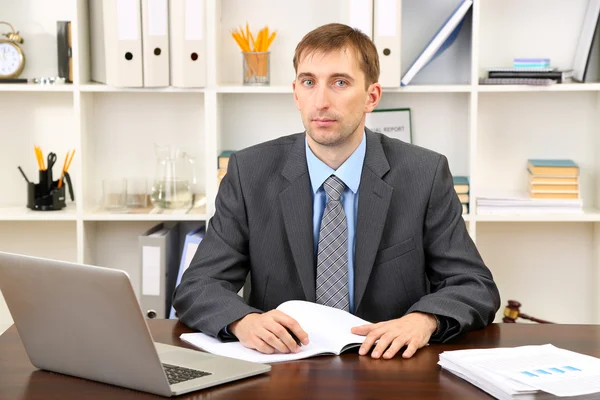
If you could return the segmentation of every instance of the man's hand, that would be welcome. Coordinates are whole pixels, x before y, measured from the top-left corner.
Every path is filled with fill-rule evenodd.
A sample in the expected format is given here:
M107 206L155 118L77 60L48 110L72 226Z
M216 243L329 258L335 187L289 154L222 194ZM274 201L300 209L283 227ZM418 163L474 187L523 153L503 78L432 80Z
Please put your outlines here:
M403 352L402 357L409 358L413 356L417 350L427 344L431 336L435 331L437 327L437 323L434 315L418 312L414 312L397 319L374 324L364 325L352 328L351 333L359 335L368 336L358 351L360 355L365 355L377 340L378 342L371 354L372 358L379 358L383 355L383 359L389 359L395 356L398 351L404 346L408 348Z
M309 344L308 335L300 326L296 320L278 310L272 310L263 314L251 313L230 325L230 330L239 340L242 345L266 354L271 354L276 352L285 353L291 352L296 353L301 349L290 333L294 334L303 345Z

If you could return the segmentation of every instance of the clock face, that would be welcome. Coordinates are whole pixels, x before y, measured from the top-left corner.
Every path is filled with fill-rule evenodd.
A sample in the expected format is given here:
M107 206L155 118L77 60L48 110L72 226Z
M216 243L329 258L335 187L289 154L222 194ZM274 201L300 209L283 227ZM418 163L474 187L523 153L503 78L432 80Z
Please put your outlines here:
M9 43L0 43L0 78L3 77L11 76L17 72L21 68L23 61L22 55L17 48L13 44Z

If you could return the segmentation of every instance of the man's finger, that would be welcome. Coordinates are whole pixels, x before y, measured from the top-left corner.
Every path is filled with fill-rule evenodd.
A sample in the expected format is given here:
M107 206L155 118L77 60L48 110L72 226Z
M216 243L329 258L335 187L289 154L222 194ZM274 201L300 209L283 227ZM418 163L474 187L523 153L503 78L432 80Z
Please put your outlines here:
M380 332L376 330L372 330L367 336L365 340L361 346L359 350L359 355L363 355L367 354L377 340L380 338L381 334Z
M386 333L382 335L381 336L374 350L372 351L371 356L373 358L379 358L389 346L395 338L392 333Z
M295 339L292 337L292 333L303 345L309 345L309 339L308 335L302 328L298 322L294 319L286 314L282 313L277 313L279 314L274 314L273 319L284 327L288 329L290 338L296 343Z
M289 352L297 353L300 349L297 343L290 333L290 331L282 325L275 321L271 321L273 322L266 327L273 335L275 335L278 339L287 349L286 353Z
M260 339L261 339L270 346L276 350L281 353L289 353L290 350L274 333L267 329L263 329L258 335Z
M385 359L390 359L394 357L402 347L406 345L406 340L400 337L396 337L398 338L394 339L389 347L385 352L383 355L384 360Z
M375 324L368 324L364 325L358 326L351 328L351 333L359 335L365 336L371 332L372 330L376 328Z
M252 341L251 340L250 347L251 347L264 354L272 354L277 350L265 342L260 338L256 335Z
M408 344L407 348L402 355L403 358L407 359L412 357L420 347L417 340L416 339L412 339Z

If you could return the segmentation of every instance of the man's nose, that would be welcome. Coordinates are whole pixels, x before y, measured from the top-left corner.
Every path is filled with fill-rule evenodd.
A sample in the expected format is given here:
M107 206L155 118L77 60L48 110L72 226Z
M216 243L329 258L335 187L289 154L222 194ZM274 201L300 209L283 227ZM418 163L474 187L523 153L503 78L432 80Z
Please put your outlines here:
M325 109L329 108L330 104L329 94L328 90L328 86L321 85L316 88L315 101L315 107L319 110Z

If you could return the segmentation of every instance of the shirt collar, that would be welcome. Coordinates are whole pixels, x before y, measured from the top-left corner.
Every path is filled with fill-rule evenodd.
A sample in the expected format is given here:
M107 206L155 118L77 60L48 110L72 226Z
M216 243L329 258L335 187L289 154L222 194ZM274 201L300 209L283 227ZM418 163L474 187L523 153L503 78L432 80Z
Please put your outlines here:
M317 192L327 178L332 174L340 178L351 191L356 194L358 190L363 166L366 152L366 133L363 133L363 137L358 147L344 163L336 170L334 170L316 157L310 148L305 137L306 157L313 194Z

